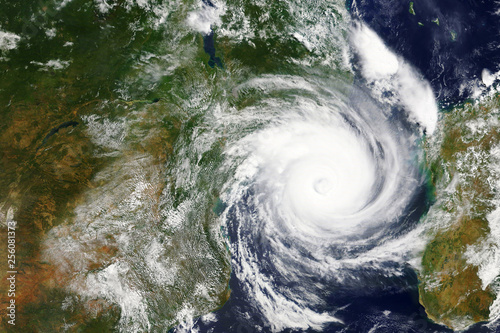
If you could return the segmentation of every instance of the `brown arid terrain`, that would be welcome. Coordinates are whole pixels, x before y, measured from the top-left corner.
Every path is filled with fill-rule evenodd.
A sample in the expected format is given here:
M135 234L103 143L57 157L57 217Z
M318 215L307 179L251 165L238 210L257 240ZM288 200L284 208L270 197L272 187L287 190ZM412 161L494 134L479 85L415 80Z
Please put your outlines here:
M478 273L478 267L469 261L466 254L469 246L484 243L490 231L487 216L494 207L492 202L497 192L493 181L498 175L494 173L495 162L491 155L492 149L500 143L500 135L497 122L493 120L499 114L500 97L497 95L482 103L472 104L468 103L448 112L444 116L438 156L435 154L434 147L428 147L429 153L430 168L433 173L433 181L437 189L436 197L440 198L432 209L440 213L444 228L437 227L435 234L426 247L422 260L422 270L420 274L420 300L430 318L451 328L462 329L472 323L488 320L491 306L496 297L490 286L484 287ZM478 131L474 131L475 123L486 124Z

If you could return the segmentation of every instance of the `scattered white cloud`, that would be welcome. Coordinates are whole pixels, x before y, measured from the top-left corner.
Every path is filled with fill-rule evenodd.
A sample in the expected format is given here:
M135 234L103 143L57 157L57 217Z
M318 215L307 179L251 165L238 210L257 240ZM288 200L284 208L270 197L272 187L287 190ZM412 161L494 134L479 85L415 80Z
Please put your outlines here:
M70 3L73 0L63 0L57 3L56 4L56 10L60 10Z
M487 68L483 69L481 76L483 84L487 87L490 87L496 80L500 78L500 71L493 73L487 69L485 69Z
M87 116L82 116L82 119L86 124L89 135L94 143L99 146L111 150L118 150L122 145L127 133L125 119L120 119L113 121L94 114Z
M43 71L56 70L61 70L66 68L70 65L70 61L65 61L58 59L54 60L49 60L48 62L44 63L33 61L30 62L31 64L36 65L42 67L39 69Z
M296 32L291 35L298 41L304 45L308 51L312 51L313 47L309 41L302 35Z
M45 30L45 32L46 36L50 39L54 38L56 36L57 32L56 28L53 28Z
M13 33L9 32L0 31L0 50L2 51L6 51L15 49L21 39L21 37Z
M196 31L206 35L210 33L212 29L212 26L221 25L221 15L223 15L225 11L223 7L219 4L215 6L210 6L203 3L200 8L188 14L187 23L189 27Z
M468 263L478 267L478 276L481 281L483 289L490 288L497 296L497 298L493 303L490 308L490 321L500 320L500 298L498 298L500 294L500 196L497 195L493 202L496 208L487 215L488 224L490 231L488 235L479 242L468 246L464 255ZM488 168L491 168L491 173L489 181L492 187L496 189L500 188L500 146L497 146L492 149L488 158L483 160L488 161Z
M107 3L109 2L105 0L96 0L95 4L100 13L105 14L106 14L115 6L111 3Z

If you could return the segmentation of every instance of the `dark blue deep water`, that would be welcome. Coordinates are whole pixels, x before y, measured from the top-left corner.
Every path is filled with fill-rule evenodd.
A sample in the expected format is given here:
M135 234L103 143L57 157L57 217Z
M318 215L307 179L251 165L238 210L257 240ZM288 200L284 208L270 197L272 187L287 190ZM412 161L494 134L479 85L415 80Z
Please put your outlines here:
M347 6L353 17L364 21L381 36L387 45L419 70L431 84L441 106L446 107L463 101L470 97L472 87L471 82L480 81L482 69L486 68L493 72L498 71L500 62L500 16L496 15L494 1L474 0L414 0L415 16L409 12L409 1L382 0L357 0L348 2ZM398 333L409 332L453 332L429 320L418 300L418 278L410 266L404 268L404 275L392 278L381 276L375 278L373 272L358 271L361 277L366 273L371 282L362 287L331 285L332 292L325 296L329 304L318 311L336 311L334 316L342 320L344 324L333 323L321 332L368 332L376 326L376 332ZM195 327L200 332L235 332L239 333L270 332L265 326L259 310L253 306L236 276L232 274L230 282L231 298L222 308L215 312L217 320L208 324L199 319ZM412 213L402 220L394 231L394 237L411 229L430 205L429 189L424 184L408 209ZM212 57L210 65L222 67L221 61L214 55L213 34L204 38L205 51ZM228 236L236 240L238 221L229 211ZM494 332L480 323L466 330L469 333ZM265 251L256 246L253 251ZM439 19L439 25L433 21Z
M332 323L320 332L369 332L373 327L378 327L377 332L411 333L426 332L453 332L445 327L433 323L427 318L424 308L418 303L418 280L414 271L409 267L405 267L403 276L395 277L388 277L368 269L360 268L358 273L363 283L356 285L331 285L330 294L326 296L327 304L324 308L314 309L320 312L327 311L335 312L335 317L342 320L344 324ZM216 311L217 321L208 323L199 320L196 327L200 332L235 332L240 333L263 332L272 332L264 323L259 309L254 307L244 288L233 273L230 280L231 295L230 299L220 310ZM424 184L408 208L409 214L394 227L394 236L396 237L405 230L410 230L429 206L429 190ZM230 210L228 214L229 220L227 232L230 239L237 239L238 222L234 214ZM468 330L469 333L492 332L478 325ZM251 251L264 252L263 242L257 240ZM270 269L273 265L265 265L266 259L262 256L263 266ZM249 196L254 195L250 192L241 204L247 204ZM305 281L305 283L325 283L322 281ZM295 330L287 330L283 332L303 332ZM270 270L265 273L274 275ZM312 329L307 332L317 332ZM248 207L248 214L252 213ZM274 286L279 289L280 285Z
M410 266L403 268L404 276L388 277L369 268L365 269L361 268L356 273L363 282L356 285L332 285L326 298L328 304L322 308L314 309L320 312L335 312L335 317L342 320L344 324L333 323L326 327L320 332L369 332L373 327L378 327L377 332L411 333L426 332L453 332L445 327L432 323L427 317L424 309L418 302L418 278ZM239 333L262 332L272 332L264 323L259 309L254 306L237 277L233 273L230 280L231 296L229 300L222 308L215 312L217 320L208 324L199 319L195 327L200 332L235 332ZM429 208L429 189L423 184L419 191L408 208L409 214L394 227L394 237L398 237L405 230L410 230L418 223L419 217ZM230 239L237 239L238 221L230 209L228 213L229 222L227 232ZM266 250L263 242L255 239L255 246L251 247L259 256ZM470 333L493 332L479 324L466 331ZM272 265L266 265L266 257L262 256L262 266L272 270ZM249 192L241 204L245 205L250 202L247 198L255 194ZM311 280L303 283L320 283L326 286L325 281ZM286 330L283 332L303 332L296 330ZM274 275L272 271L265 270L266 274ZM250 215L252 208L245 206ZM280 288L278 278L275 287ZM306 332L317 332L312 329ZM388 267L395 264L387 263Z
M347 5L353 16L367 23L385 42L390 48L420 70L423 75L429 80L440 103L444 106L462 101L468 98L471 92L471 83L475 80L481 80L481 72L485 68L493 72L499 71L500 57L500 16L495 13L499 6L492 0L413 0L415 15L410 13L410 1L378 0L354 0ZM439 25L433 22L435 18L439 20Z

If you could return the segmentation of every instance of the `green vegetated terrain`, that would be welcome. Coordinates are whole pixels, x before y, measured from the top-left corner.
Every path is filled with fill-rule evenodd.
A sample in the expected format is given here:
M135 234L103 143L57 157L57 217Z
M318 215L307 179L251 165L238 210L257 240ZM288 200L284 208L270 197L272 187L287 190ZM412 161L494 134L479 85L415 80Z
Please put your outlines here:
M222 98L238 111L259 99L260 91L236 90L236 85L260 74L303 74L309 71L314 75L339 76L352 81L352 73L323 65L324 58L331 50L312 52L285 28L295 23L282 2L273 2L265 11L271 15L265 20L263 9L252 2L228 1L227 20L241 7L248 19L250 39L236 43L228 37L215 35L216 53L222 60L224 68L208 65L211 58L205 51L201 34L188 30L185 23L192 1L184 2L185 8L139 7L120 1L105 13L97 10L93 2L73 0L63 6L58 2L2 2L0 30L10 31L22 37L17 48L0 54L0 172L0 219L4 225L9 220L16 220L17 316L15 328L7 323L6 308L7 302L6 261L0 261L0 312L3 330L22 332L110 332L118 329L148 331L147 327L127 321L112 295L77 292L86 288L83 281L121 263L127 263L134 290L140 290L148 322L158 323L153 329L164 331L186 318L176 316L184 310L189 318L201 315L222 306L229 296L228 282L230 274L229 252L214 235L215 219L225 208L214 188L221 187L223 180L212 178L221 162L225 140L218 140L201 156L193 155L190 162L204 175L187 188L174 170L185 162L176 152L185 148L204 121L204 112L215 98ZM435 140L427 143L428 163L438 199L427 218L436 218L436 228L423 255L420 277L420 300L433 320L455 328L486 319L495 296L489 286L483 289L477 266L469 263L465 255L468 245L480 244L489 232L486 216L493 208L491 201L495 195L491 182L490 152L499 142L498 124L491 120L499 117L500 99L496 96L481 103L468 103L445 114L441 132ZM152 239L163 245L160 259L168 258L177 269L175 280L153 281L143 260ZM169 197L169 211L183 212L188 201L193 201L199 209L187 217L185 227L164 226L164 197ZM82 244L89 258L58 256L58 246ZM129 188L138 183L146 184L140 191L142 206L126 201L137 188ZM130 242L124 246L117 230L130 220ZM82 230L95 235L95 240L84 239ZM92 214L97 224L80 216ZM1 246L0 255L6 257L8 248ZM340 22L343 16L335 11L334 18ZM296 64L310 60L311 67ZM90 208L101 205L95 214ZM484 130L473 130L476 123Z
M189 151L192 138L206 130L207 110L216 109L213 105L226 103L237 110L254 103L259 97L259 91L238 91L236 87L250 78L266 74L303 74L305 70L325 76L342 75L352 80L351 73L341 69L341 50L333 43L321 43L322 47L313 54L291 32L297 29L291 25L312 26L317 18L297 19L288 4L273 2L258 5L250 1L228 1L224 18L232 30L251 36L242 40L214 33L215 56L204 49L204 36L187 25L189 13L199 9L199 2L135 1L100 2L79 0L63 1L1 2L0 30L19 35L16 48L0 51L0 188L0 217L4 226L9 221L16 221L16 327L7 324L6 307L8 303L5 261L0 261L0 313L3 330L22 332L64 331L87 332L166 330L185 320L208 313L222 306L229 297L230 257L215 220L225 208L219 197L225 174L216 178L225 144L223 136L200 155L198 151ZM311 7L325 14L328 24L342 24L343 15L332 2ZM338 36L324 35L344 44L342 32ZM325 56L333 53L332 64L325 64ZM0 254L5 257L8 249L0 246ZM311 61L309 68L300 61Z
M176 316L186 302L192 302L194 311L191 315L203 314L220 306L229 296L228 282L230 271L227 249L219 245L209 231L216 216L209 207L202 212L204 233L196 238L182 230L173 231L161 229L161 194L172 190L174 196L180 196L179 191L172 186L176 178L165 169L172 155L175 143L187 131L190 118L196 116L179 101L191 99L189 92L198 81L209 81L218 69L210 68L200 33L185 33L184 40L172 42L174 32L170 33L167 25L158 29L151 23L158 8L142 8L122 3L113 7L105 14L98 12L93 2L74 0L63 6L58 2L28 1L2 2L0 29L19 34L21 38L16 49L0 52L0 144L0 217L4 225L9 220L16 220L16 326L7 323L6 308L7 303L6 260L0 261L1 278L0 293L2 331L17 332L109 332L117 330L123 309L102 295L81 295L67 287L79 277L104 271L127 256L112 230L103 230L94 243L77 239L80 235L70 233L77 220L75 209L88 201L89 193L113 181L102 177L103 173L115 173L125 181L133 177L135 170L119 166L129 163L143 167L148 186L144 192L149 202L147 232L154 236L164 232L166 239L174 239L170 249L172 258L179 258L177 274L184 277L184 284L173 283L163 294L145 278L137 278L149 302L148 306L158 312L158 329L170 328L180 320ZM78 258L62 257L68 269L60 269L53 261L47 260L45 240L60 226L57 237L72 237L87 247L89 259L77 268ZM182 62L182 52L190 53L190 61L154 79L142 75L144 71L168 66L161 57L170 46ZM196 246L207 248L213 260L183 258L183 237L198 244L184 251L196 250ZM193 295L197 284L204 281L214 282L205 299ZM186 19L186 12L181 10L168 16L168 21L180 23ZM114 201L103 209L102 216L122 205L118 192ZM216 271L210 276L204 276L203 264ZM114 193L110 191L96 194L103 201ZM7 246L0 246L0 256L7 258ZM209 194L207 200L216 201L216 194ZM115 220L126 219L115 212ZM162 304L155 304L157 298L165 299ZM7 228L2 228L2 236L6 237ZM52 251L59 251L57 243ZM192 233L201 234L196 228ZM145 237L145 244L152 239Z
M484 244L490 232L487 216L495 207L492 202L496 194L494 181L498 175L495 172L495 161L491 151L500 144L500 136L498 124L500 97L496 95L480 102L468 103L449 111L443 116L441 131L432 143L427 142L428 161L436 191L437 201L427 217L428 222L435 225L434 235L424 250L420 275L420 301L431 319L455 329L462 329L475 322L488 320L491 305L496 298L490 286L484 288L478 274L478 266L468 260L467 251L470 246Z

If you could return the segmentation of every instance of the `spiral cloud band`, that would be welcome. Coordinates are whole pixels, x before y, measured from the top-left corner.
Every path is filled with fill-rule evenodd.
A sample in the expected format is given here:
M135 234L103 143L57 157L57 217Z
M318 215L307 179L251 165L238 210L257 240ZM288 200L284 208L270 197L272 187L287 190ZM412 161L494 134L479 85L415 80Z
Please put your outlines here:
M235 174L226 185L223 200L230 206L223 217L236 237L231 239L233 254L233 267L243 288L276 331L289 327L302 328L321 328L323 324L337 320L332 311L318 311L324 302L318 295L324 293L325 285L309 283L312 277L332 282L349 279L349 270L361 263L363 254L385 242L380 239L390 239L389 228L395 228L421 180L412 159L413 144L410 131L405 129L397 114L387 115L375 101L359 88L345 88L342 84L310 81L293 77L270 76L251 81L241 88L242 91L256 89L265 92L263 100L241 111L250 118L259 113L270 116L261 128L235 141L226 151L227 163L234 163ZM286 91L294 96L290 99L277 99L269 96Z
M69 285L72 291L89 298L102 297L120 305L122 316L119 326L128 331L148 330L155 317L147 317L157 309L148 299L151 286L166 288L168 292L156 294L157 299L168 298L170 290L199 299L200 295L218 295L220 282L227 275L216 252L226 254L226 244L216 220L212 229L196 224L206 219L206 215L218 220L228 234L233 276L231 297L252 309L233 310L242 315L241 322L247 322L246 314L258 313L259 323L250 323L250 327L265 327L277 332L289 329L322 329L325 325L341 323L339 309L349 305L346 301L332 302L343 289L350 297L354 290L365 290L378 276L401 276L405 264L413 258L409 244L420 244L414 228L408 226L406 213L423 180L417 168L419 124L430 134L435 126L433 108L420 108L405 93L411 90L432 106L434 96L401 59L394 58L392 70L370 76L364 73L370 92L352 84L350 74L334 79L300 69L295 75L263 75L249 79L238 77L221 79L218 96L209 89L193 89L193 97L186 108L200 111L179 138L168 166L175 183L169 184L176 191L164 191L158 203L152 194L160 191L154 184L160 184L162 175L147 156L128 156L127 164L121 161L98 174L97 179L114 179L105 186L99 186L88 193L84 204L77 208L74 225L62 225L55 228L46 242L44 259L53 263L67 276L77 276ZM122 134L128 130L125 120L111 123L89 117L84 120L96 143L110 150L123 149ZM100 271L89 270L99 257L100 244L107 244L107 235L113 235L123 256ZM175 264L172 253L177 253L178 246L183 248L200 274L196 289L181 283L182 293L178 292L179 282L190 280L191 270L182 266L183 257ZM364 43L368 38L362 38L356 51L361 54L361 66L369 66L388 57L370 58L374 45ZM196 316L199 310L186 304L168 326ZM135 228L138 224L149 226L164 218L159 238L149 241L149 231L157 227ZM191 241L192 234L212 236L213 243ZM88 249L93 249L97 259L87 256ZM212 200L215 194L220 200L214 209ZM168 231L171 241L165 241L162 234ZM161 207L159 218L155 207Z

